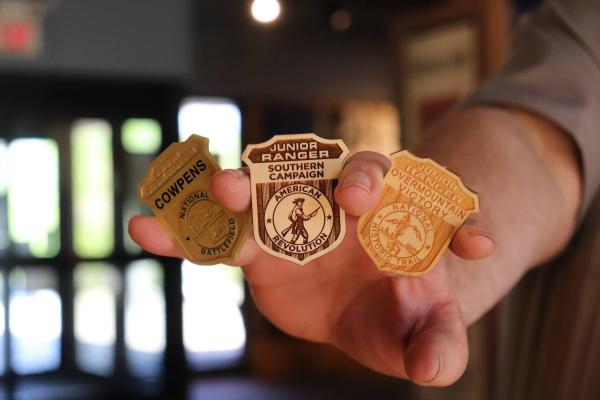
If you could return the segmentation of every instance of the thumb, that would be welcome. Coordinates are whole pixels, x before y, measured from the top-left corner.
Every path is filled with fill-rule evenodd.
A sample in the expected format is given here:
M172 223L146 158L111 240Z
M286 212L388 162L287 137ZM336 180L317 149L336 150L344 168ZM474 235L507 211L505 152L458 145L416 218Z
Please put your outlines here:
M376 204L379 197L383 183L383 178L390 166L390 159L378 153L369 151L365 151L354 154L346 160L339 181L339 183L335 190L335 196L336 200L347 213L357 216L364 214Z
M460 227L454 236L450 245L450 248L454 254L464 259L473 260L484 258L492 254L495 249L495 241L491 232L488 226L485 222L481 214L476 214L469 217L465 223Z
M417 384L425 386L447 386L458 380L465 370L468 359L468 349L466 327L457 302L452 302L435 306L430 312L423 325L414 331L408 342L405 357L405 370L409 378Z

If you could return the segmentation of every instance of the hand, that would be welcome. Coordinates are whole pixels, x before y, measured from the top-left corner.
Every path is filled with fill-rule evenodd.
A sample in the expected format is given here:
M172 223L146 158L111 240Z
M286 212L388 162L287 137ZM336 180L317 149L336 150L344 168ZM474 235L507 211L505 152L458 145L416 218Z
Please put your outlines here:
M355 229L357 217L375 205L382 187L383 176L389 167L389 159L377 153L363 152L352 156L345 165L335 194L337 202L347 211L347 233L341 245L331 252L302 267L270 255L260 250L250 235L234 265L241 265L255 301L262 313L281 329L294 336L314 341L333 344L363 364L382 373L408 379L422 385L442 386L451 384L461 376L467 364L468 354L465 322L447 273L447 265L462 258L473 259L485 257L494 251L494 242L474 217L457 232L451 245L452 254L445 255L433 271L423 276L407 277L379 271L359 244ZM211 184L212 194L225 206L234 212L247 212L250 208L250 180L244 170L225 170L215 175ZM182 257L156 219L137 215L130 220L129 230L131 237L146 250L161 255Z

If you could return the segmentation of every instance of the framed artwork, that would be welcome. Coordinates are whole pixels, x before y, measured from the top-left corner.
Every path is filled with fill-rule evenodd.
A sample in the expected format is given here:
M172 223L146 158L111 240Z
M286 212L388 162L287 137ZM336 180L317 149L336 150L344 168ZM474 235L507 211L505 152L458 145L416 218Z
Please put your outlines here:
M479 82L501 64L505 57L510 17L510 11L506 3L490 0L450 0L397 18L392 31L394 44L395 74L397 86L397 99L400 111L402 140L403 147L409 147L417 142L425 129L474 90Z
M477 27L467 21L459 21L414 33L401 43L402 77L401 110L404 138L408 141L418 138L425 129L458 103L475 88L478 81L479 57Z

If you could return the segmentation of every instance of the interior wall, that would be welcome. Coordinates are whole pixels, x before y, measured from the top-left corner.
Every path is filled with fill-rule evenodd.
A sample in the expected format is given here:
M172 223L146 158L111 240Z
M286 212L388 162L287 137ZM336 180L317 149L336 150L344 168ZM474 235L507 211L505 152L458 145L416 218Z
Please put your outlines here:
M43 44L40 54L32 58L4 55L0 55L0 71L21 72L29 72L72 73L102 75L117 75L184 80L188 78L191 70L190 57L190 25L189 0L56 0L50 2L51 6L43 23Z
M324 2L309 1L295 2L284 2L280 20L269 26L261 25L251 20L248 11L248 1L232 0L225 2L194 2L194 11L196 18L194 40L194 90L201 94L215 94L240 98L251 98L295 100L338 100L342 99L389 100L394 96L392 65L386 19L375 10L374 21L356 21L347 33L333 32L329 27L327 9L323 7Z

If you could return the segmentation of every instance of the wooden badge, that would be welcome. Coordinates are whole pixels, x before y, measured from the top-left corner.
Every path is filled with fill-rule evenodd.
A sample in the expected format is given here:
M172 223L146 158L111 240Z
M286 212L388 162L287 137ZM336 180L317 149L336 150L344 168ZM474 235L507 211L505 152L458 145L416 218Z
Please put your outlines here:
M254 232L255 239L261 248L272 255L303 265L318 257L331 251L341 243L345 233L345 214L334 199L334 190L337 184L344 160L350 151L341 140L326 140L311 134L277 135L268 141L260 144L247 146L242 156L243 161L250 167Z
M426 273L435 266L450 242L454 234L470 214L479 212L478 196L463 185L459 177L430 159L422 159L414 156L407 151L401 151L391 155L392 166L384 179L384 185L380 199L374 209L360 217L357 226L358 239L379 269L407 275L418 275Z
M220 168L208 149L208 139L197 135L192 135L185 142L172 144L151 163L146 176L139 185L139 198L147 204L186 258L197 264L215 264L235 259L242 245L247 231L248 222L246 215L229 212L213 199L209 192L209 183L212 176Z

